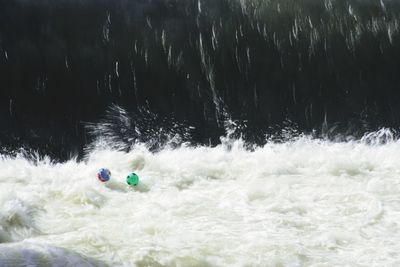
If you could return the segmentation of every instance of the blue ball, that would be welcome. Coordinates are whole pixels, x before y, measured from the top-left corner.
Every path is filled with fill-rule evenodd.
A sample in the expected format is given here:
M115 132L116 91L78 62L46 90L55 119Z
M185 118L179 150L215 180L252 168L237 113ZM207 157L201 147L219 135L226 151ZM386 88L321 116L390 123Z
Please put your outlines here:
M108 169L104 168L101 168L98 173L97 175L98 179L102 182L106 182L110 179L111 175L111 173Z

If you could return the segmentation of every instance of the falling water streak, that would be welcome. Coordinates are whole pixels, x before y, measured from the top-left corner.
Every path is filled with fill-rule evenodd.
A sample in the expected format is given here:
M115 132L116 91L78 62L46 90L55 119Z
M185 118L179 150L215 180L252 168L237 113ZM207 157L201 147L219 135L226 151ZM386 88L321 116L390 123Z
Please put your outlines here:
M203 69L210 87L215 108L215 114L216 120L219 125L220 121L220 117L221 113L220 106L220 102L216 92L214 77L213 68L210 62L211 61L207 54L206 53L203 44L203 40L201 32L199 35L199 47Z
M109 12L107 12L107 18L103 26L103 39L107 44L110 40L110 30L111 20L111 16Z
M12 108L13 102L13 101L11 98L9 101L9 115L12 116L13 116Z
M65 66L68 70L69 68L68 58L66 55L65 57L65 61L64 59L65 65Z
M115 63L115 73L116 77L120 78L119 77L119 63L117 60Z

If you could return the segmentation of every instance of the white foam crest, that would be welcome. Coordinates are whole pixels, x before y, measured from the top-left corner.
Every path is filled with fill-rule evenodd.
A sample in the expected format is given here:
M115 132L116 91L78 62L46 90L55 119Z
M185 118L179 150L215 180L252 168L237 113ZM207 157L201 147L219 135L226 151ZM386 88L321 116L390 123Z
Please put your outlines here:
M0 206L0 236L3 242L19 242L22 249L27 243L43 247L58 247L97 259L106 264L128 266L256 266L321 266L392 265L399 256L400 183L398 178L400 174L400 143L396 141L371 145L367 142L337 143L301 137L296 140L279 144L271 143L250 151L245 149L242 141L238 140L214 147L196 147L182 146L176 149L169 148L153 153L138 144L130 153L104 149L91 152L84 162L71 161L57 164L46 161L31 162L23 158L1 158L0 163ZM104 185L95 178L99 167L108 167L112 173L112 180ZM125 184L126 175L133 170L140 176L140 185L134 189ZM0 246L0 253L7 254L7 250ZM10 220L15 215L19 220Z

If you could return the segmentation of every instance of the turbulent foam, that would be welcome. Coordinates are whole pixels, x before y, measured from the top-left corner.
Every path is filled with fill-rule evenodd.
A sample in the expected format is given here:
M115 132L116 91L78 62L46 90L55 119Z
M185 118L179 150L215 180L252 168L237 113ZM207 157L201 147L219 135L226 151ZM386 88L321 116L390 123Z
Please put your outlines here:
M303 137L297 140L278 144L272 142L251 151L244 149L241 140L232 141L229 146L205 147L183 147L152 152L141 146L136 146L129 153L105 149L91 152L83 162L70 161L56 164L45 160L33 162L20 157L15 158L3 157L0 162L0 207L0 238L0 261L11 264L29 263L27 258L9 255L23 255L25 250L34 251L50 262L64 259L92 257L107 265L138 266L317 266L394 265L399 257L399 234L400 188L398 178L400 171L400 143L394 139L383 143L359 142L336 143ZM125 176L134 169L139 175L142 183L136 189L125 185ZM105 185L95 178L99 167L108 167L112 172L112 180ZM50 252L57 247L58 256Z

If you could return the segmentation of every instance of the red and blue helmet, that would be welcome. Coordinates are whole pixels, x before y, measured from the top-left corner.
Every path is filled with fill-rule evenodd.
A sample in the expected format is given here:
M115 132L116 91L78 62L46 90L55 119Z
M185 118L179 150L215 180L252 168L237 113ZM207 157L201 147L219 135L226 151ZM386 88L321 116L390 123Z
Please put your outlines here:
M102 182L106 182L110 179L111 175L111 173L108 169L104 168L101 168L98 173L97 175L98 179Z

